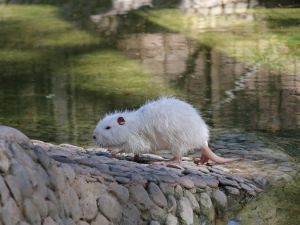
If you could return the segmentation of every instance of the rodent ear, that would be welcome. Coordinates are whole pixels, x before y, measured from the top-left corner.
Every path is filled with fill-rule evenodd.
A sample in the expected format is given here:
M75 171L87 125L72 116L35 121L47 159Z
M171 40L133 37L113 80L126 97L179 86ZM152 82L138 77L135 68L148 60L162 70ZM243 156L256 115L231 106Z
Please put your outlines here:
M126 121L125 120L123 117L118 117L117 121L119 125L124 125Z

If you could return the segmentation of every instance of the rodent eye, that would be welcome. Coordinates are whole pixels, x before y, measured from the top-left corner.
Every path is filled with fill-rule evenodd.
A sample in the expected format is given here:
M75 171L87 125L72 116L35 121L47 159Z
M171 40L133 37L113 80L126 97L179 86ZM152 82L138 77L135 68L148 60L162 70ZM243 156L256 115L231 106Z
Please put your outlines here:
M108 126L106 127L104 128L108 130L112 127Z

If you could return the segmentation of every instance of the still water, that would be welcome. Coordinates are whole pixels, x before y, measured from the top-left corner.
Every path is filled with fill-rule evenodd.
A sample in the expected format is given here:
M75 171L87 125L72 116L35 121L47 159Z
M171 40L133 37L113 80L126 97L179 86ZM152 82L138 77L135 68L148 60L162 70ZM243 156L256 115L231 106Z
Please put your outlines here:
M66 142L79 145L89 145L91 141L91 132L98 119L107 112L115 110L136 108L145 101L163 95L175 95L190 102L200 109L209 124L213 128L241 128L253 131L266 131L272 134L295 137L299 136L300 120L300 26L300 8L273 8L269 9L258 7L256 1L236 1L221 6L216 0L197 5L185 0L170 4L155 4L150 1L142 1L138 4L120 0L110 4L94 5L90 3L85 7L69 4L59 5L0 5L0 123L19 128L32 138L58 143Z
M54 1L44 1L48 4L0 4L0 123L20 129L31 138L56 143L68 143L84 146L91 145L91 133L100 117L110 111L136 108L148 100L163 95L174 95L191 103L200 110L211 128L229 130L235 128L248 132L262 133L282 147L295 158L300 158L300 10L295 1L285 1L286 7L264 8L264 2L269 6L271 1L204 1L179 0L175 1L132 1L126 0L82 2L79 0L71 2L66 1L58 4ZM13 1L23 3L27 1Z

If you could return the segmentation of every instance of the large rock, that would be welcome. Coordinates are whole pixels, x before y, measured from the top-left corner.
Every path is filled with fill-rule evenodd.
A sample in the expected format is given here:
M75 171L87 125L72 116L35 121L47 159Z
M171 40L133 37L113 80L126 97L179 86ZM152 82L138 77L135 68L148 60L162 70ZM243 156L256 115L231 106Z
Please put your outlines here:
M31 142L29 138L21 132L18 130L14 128L2 125L0 125L0 139L12 142L17 143L23 146L27 146L27 147L31 145Z
M284 177L291 177L290 172L296 173L299 169L292 161L283 161L289 158L284 156L280 162L280 171L275 171L277 165L250 161L229 163L221 167L213 166L196 166L191 162L183 162L183 170L157 165L138 164L134 162L127 161L131 156L120 156L121 160L112 157L106 151L104 155L102 150L94 149L89 151L75 146L65 145L58 146L38 141L31 142L27 137L20 132L12 128L0 126L0 224L9 225L27 225L32 224L55 225L85 225L89 224L96 225L132 225L161 224L172 225L213 224L217 217L222 217L231 206L231 202L239 207L262 190L257 185L263 188L274 182L269 177L279 176ZM272 162L272 154L268 154L267 161ZM277 161L280 154L275 154ZM254 176L249 175L253 170Z

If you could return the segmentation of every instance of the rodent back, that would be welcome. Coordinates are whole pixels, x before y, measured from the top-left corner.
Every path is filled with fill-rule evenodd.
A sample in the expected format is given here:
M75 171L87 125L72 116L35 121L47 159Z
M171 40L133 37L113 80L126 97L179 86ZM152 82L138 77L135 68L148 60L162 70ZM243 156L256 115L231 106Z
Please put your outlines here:
M159 147L164 147L174 148L174 146L178 146L187 150L200 147L208 141L209 135L208 129L200 114L194 107L187 103L177 99L164 97L158 100L150 102L141 107L138 111L141 115L141 125L146 136ZM159 146L161 145L167 145L165 146Z

